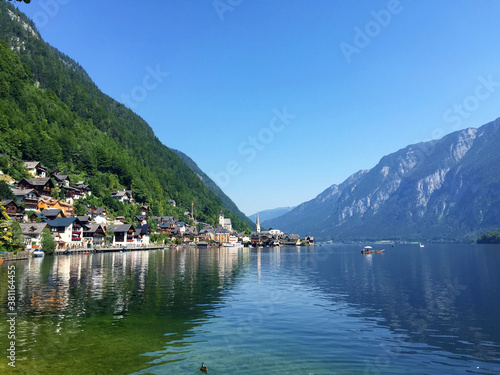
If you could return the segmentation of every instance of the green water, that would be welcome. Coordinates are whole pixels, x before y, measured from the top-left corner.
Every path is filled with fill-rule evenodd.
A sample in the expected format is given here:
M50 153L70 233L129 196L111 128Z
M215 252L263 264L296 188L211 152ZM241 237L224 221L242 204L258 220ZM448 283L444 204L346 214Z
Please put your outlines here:
M500 315L500 247L429 245L422 249L410 245L387 249L383 254L361 255L357 246L337 246L309 248L196 250L186 249L48 257L15 262L16 317L15 332L15 368L10 367L6 354L0 360L0 373L27 374L198 374L201 362L205 362L210 373L231 374L398 374L402 373L441 374L470 373L491 374L500 372L500 330L496 321ZM0 300L0 346L5 354L9 348L8 281L10 264L4 263L0 268Z

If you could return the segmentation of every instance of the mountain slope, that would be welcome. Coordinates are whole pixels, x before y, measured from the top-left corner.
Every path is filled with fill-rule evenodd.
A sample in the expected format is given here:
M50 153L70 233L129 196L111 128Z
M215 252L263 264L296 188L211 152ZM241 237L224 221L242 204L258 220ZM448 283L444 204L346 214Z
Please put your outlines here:
M500 153L497 148L500 143L500 119L476 129L468 129L452 133L438 140L411 145L385 157L371 170L358 172L339 185L333 185L311 201L303 203L287 214L261 224L290 232L315 235L319 240L379 240L383 239L404 240L445 240L449 241L475 239L480 232L497 229L500 224Z
M97 198L109 200L111 191L118 188L132 189L136 200L149 204L154 214L169 213L168 199L175 199L180 207L190 208L192 200L198 208L197 217L208 222L216 222L221 208L232 219L234 228L243 229L248 226L244 221L227 211L219 198L202 183L177 155L159 141L147 123L133 112L100 91L79 64L44 42L33 24L27 17L5 1L0 0L0 56L2 60L0 67L0 153L12 158L38 161L50 168L56 167L64 173L78 176L89 183Z
M170 149L180 157L183 161L200 179L208 188L218 196L224 205L228 210L232 212L239 218L248 224L251 228L255 229L255 224L242 212L239 209L236 205L218 186L209 176L205 174L191 158L179 150Z
M288 212L292 210L294 207L279 207L279 208L264 210L259 212L259 219L261 223L265 222L266 220L270 220L283 215ZM256 221L256 215L258 214L254 214L249 216L249 218L254 224Z

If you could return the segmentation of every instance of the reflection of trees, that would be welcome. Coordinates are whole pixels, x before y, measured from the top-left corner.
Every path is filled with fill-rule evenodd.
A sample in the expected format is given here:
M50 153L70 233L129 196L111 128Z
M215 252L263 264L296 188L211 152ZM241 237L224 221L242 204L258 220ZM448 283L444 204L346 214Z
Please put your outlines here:
M106 368L121 369L124 374L145 367L150 359L139 354L162 350L168 342L181 341L183 335L204 322L213 310L222 304L222 298L237 280L247 259L224 249L217 250L180 249L174 250L82 255L48 257L33 260L17 270L20 322L18 328L19 340L25 343L23 351L26 366L36 357L40 368L52 366L52 373L86 373L84 369L91 367L95 373L106 373ZM0 268L0 281L6 278L6 267ZM6 291L2 290L2 309L6 306ZM5 321L0 321L0 332L5 329ZM176 334L167 337L168 332Z

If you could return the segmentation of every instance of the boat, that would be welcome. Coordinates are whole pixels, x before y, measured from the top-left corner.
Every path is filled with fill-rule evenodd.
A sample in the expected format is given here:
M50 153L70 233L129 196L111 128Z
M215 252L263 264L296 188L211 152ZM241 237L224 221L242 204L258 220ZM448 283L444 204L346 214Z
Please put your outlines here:
M385 249L378 250L374 250L371 246L365 246L361 251L362 254L369 254L378 253L382 253Z
M421 242L419 245L420 248L424 248L424 246Z
M44 255L44 253L42 249L37 249L35 250L34 250L32 254L33 254L33 257L43 257Z

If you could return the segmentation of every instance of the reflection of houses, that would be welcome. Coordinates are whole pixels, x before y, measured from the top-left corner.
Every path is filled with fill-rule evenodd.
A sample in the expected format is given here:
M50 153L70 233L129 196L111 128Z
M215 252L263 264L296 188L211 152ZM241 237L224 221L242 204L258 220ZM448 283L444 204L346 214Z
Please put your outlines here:
M18 187L20 189L32 189L36 190L39 195L50 196L53 188L54 188L54 184L50 178L32 178L30 179L24 179L19 182Z
M22 221L24 213L24 208L20 205L14 200L10 199L1 202L0 204L5 208L6 212L9 216L11 218L17 221Z
M41 234L43 230L48 227L48 223L19 223L24 237L24 241L28 248L33 248L33 249L41 247Z
M83 224L83 238L84 246L89 247L100 246L104 245L105 234L103 226L99 224Z
M117 246L121 246L132 245L134 242L135 229L133 225L129 224L120 224L116 225L111 225L107 226L106 231L111 231L114 233L113 237L113 241L112 245Z
M79 247L83 245L83 238L82 227L80 221L75 217L70 218L59 218L52 220L47 220L46 223L50 226L52 233L53 237L57 244L59 249L64 249L69 246L77 246Z
M36 190L32 189L11 189L13 194L16 198L16 203L24 203L25 208L31 210L38 210L38 202L40 198L40 194Z
M42 178L46 177L46 168L41 165L40 162L36 161L25 161L23 162L24 166L33 177L38 177Z

